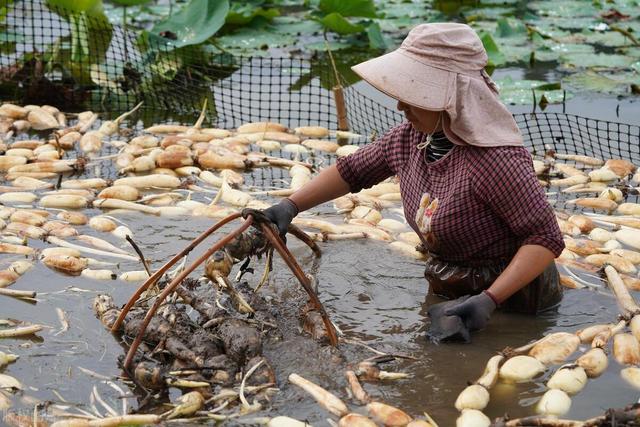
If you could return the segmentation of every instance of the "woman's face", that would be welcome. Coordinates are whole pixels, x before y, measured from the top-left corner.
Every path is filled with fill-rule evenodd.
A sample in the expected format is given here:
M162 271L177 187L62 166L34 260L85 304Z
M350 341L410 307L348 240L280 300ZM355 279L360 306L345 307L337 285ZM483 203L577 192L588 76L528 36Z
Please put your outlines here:
M400 111L404 112L406 119L411 122L412 125L416 130L427 133L431 133L442 130L442 117L443 111L435 111L427 110L406 104L402 101L398 101L397 108Z

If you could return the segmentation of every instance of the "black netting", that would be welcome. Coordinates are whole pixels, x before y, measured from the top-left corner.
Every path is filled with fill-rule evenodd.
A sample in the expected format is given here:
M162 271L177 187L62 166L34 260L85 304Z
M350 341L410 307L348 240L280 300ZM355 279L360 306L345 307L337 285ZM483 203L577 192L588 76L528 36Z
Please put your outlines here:
M246 57L231 56L214 48L198 46L175 49L160 39L140 39L135 31L127 31L99 17L73 13L48 6L46 0L19 0L7 5L4 19L0 8L0 86L2 97L20 103L52 104L64 111L98 110L104 118L128 110L138 102L144 101L144 107L136 116L140 121L135 125L134 133L142 132L142 128L158 122L177 122L193 124L205 98L208 102L208 125L229 128L253 121L278 121L292 128L302 125L321 125L333 130L338 126L332 87L337 83L328 56L314 59ZM515 115L527 145L535 155L542 157L546 150L608 158L616 157L640 161L640 127L556 113L537 113ZM378 103L351 86L343 90L350 130L362 136L348 141L353 144L362 144L374 139L402 120L402 115ZM263 187L282 186L282 179L288 179L287 172L277 168L263 168L248 173L249 184ZM271 155L306 160L323 167L336 161L334 155L294 154L277 151ZM116 175L115 168L105 165L101 172L111 177ZM106 144L105 154L114 153L113 148Z
M518 114L514 116L527 145L535 155L543 156L546 150L552 149L560 153L586 155L601 158L624 158L639 163L640 157L640 126L581 117L562 113L534 113L532 114Z

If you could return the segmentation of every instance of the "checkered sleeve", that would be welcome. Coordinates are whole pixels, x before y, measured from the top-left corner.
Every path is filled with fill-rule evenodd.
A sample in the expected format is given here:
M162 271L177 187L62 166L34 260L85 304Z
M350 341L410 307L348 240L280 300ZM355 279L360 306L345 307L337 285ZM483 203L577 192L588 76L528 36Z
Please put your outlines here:
M354 153L342 158L339 158L336 165L341 177L349 184L351 192L355 193L364 188L368 188L396 174L408 155L409 144L414 136L410 123L406 122L395 127L376 141L365 146Z
M474 150L478 155L476 159L470 159L471 171L476 195L496 213L522 241L522 245L539 245L545 247L558 257L564 248L564 244L560 230L553 211L547 201L543 190L538 182L534 171L531 156L524 147L501 147L497 148Z

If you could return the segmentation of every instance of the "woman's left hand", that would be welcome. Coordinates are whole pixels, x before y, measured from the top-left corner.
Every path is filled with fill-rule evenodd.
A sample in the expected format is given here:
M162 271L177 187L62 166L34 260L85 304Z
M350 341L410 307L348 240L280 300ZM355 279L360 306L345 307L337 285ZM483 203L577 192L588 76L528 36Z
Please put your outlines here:
M445 310L445 315L456 315L460 317L465 325L470 330L476 330L483 329L486 325L491 315L496 308L496 304L490 296L484 292L470 297L463 301L450 307Z

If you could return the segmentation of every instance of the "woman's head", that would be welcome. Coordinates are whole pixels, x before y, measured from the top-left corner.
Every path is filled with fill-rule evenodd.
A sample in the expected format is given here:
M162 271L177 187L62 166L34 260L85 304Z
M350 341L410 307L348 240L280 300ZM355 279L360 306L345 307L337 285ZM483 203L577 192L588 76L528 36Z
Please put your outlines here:
M431 133L442 130L443 122L443 115L446 114L443 110L439 111L428 110L407 104L402 101L397 101L397 109L404 113L406 119L412 124L413 128L419 131L427 133Z
M473 29L465 24L451 23L431 23L419 25L412 29L400 47L394 51L354 66L353 70L373 86L399 101L398 108L403 111L416 129L429 133L440 125L450 141L459 145L494 146L517 146L523 144L522 137L513 116L500 101L496 85L484 70L488 58L482 42ZM441 122L434 126L439 117Z

